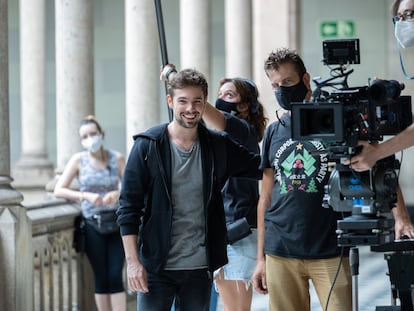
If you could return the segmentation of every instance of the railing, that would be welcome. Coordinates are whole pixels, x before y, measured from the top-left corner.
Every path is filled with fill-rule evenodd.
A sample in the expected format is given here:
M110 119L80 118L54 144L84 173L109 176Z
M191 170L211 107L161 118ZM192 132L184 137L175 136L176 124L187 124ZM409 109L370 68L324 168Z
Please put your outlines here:
M86 256L75 252L72 246L75 217L80 214L79 204L60 199L53 199L34 204L28 204L24 206L0 206L0 257L4 264L0 266L0 298L6 298L4 304L0 309L22 311L44 311L61 310L74 311L95 310L93 274ZM128 295L128 310L136 310L136 298Z
M80 214L79 204L69 203L64 200L52 200L26 206L28 218L32 226L33 277L33 287L34 311L55 310L94 310L93 291L93 276L86 259L82 254L77 254L72 246L74 218Z

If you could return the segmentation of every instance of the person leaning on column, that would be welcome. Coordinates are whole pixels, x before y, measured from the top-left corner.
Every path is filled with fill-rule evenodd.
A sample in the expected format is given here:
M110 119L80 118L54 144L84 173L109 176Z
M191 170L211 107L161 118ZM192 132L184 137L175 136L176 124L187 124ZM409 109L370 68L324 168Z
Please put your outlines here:
M118 230L108 234L101 234L87 221L104 210L110 211L114 214L118 206L119 184L123 174L125 163L123 155L117 151L105 149L103 145L104 133L98 121L92 116L88 116L80 122L79 132L80 142L85 150L73 155L66 166L54 189L55 196L74 201L79 201L82 209L82 216L85 220L85 252L93 268L95 281L95 302L99 311L126 311L126 296L123 281L124 254L120 235ZM74 178L78 178L79 186L79 191L71 190L70 186Z

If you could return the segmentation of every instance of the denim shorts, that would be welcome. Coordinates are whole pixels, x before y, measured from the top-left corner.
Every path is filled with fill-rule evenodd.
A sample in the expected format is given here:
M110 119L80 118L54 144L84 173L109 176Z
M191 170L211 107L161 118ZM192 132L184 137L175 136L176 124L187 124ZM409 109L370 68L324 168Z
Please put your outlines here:
M246 237L232 244L227 246L228 260L230 261L223 267L224 271L224 278L227 280L239 280L250 281L256 264L257 246L257 229L252 229L252 233ZM214 274L218 275L219 270Z

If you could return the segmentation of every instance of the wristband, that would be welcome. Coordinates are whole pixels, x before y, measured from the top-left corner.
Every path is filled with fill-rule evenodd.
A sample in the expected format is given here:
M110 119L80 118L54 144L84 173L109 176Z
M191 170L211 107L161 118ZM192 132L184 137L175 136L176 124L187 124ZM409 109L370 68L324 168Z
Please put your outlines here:
M173 72L177 73L176 69L172 67L170 67L165 74L165 75L167 82L169 81L169 77L172 72Z

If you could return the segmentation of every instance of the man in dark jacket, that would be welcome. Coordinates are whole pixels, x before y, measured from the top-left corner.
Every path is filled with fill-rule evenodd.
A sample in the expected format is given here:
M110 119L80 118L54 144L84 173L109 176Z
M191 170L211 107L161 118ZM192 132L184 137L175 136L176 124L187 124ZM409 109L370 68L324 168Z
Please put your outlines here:
M123 180L118 213L118 221L123 241L127 265L128 284L130 289L139 292L138 299L139 310L153 311L170 309L174 300L176 310L208 310L210 299L212 272L227 263L226 246L227 242L225 219L221 191L222 187L229 176L244 176L258 179L262 176L259 170L260 156L252 153L232 140L226 134L209 131L200 123L207 101L207 91L208 87L205 77L195 70L188 69L179 72L170 80L167 100L174 116L172 121L168 124L156 126L137 136L126 166Z

